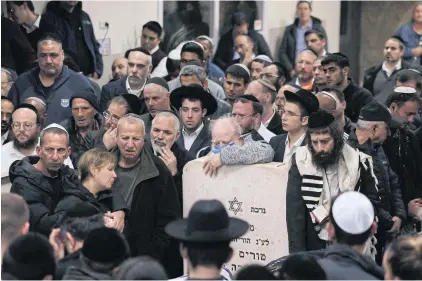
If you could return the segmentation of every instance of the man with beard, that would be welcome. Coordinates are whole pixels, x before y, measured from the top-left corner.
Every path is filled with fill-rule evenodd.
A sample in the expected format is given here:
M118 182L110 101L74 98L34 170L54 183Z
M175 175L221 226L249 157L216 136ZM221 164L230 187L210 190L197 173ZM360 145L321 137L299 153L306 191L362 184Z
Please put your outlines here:
M12 139L12 135L10 131L11 117L14 110L14 105L12 101L6 97L5 96L1 96L1 145L3 145L7 143Z
M121 79L122 78L128 75L128 62L127 58L122 57L118 57L120 58L117 58L113 61L111 71L112 69L112 78L110 81L110 82Z
M85 138L85 142L88 150L94 148L104 148L107 150L111 150L116 146L117 136L117 124L120 119L127 114L132 113L139 112L142 106L139 98L134 95L130 94L123 94L123 95L114 97L111 101L109 105L107 110L102 113L104 121L103 128L95 131L91 131L86 134Z
M406 213L403 201L400 187L397 175L393 171L382 147L382 145L386 139L389 132L388 126L392 119L392 116L389 110L384 104L375 101L368 104L361 110L356 130L349 135L348 144L361 152L371 156L373 160L374 173L378 181L379 193L383 209L380 209L378 216L379 221L377 234L376 236L378 241L376 246L377 250L377 254L376 259L378 264L381 264L383 254L387 243L391 242L398 233L400 229L402 221L406 220Z
M314 61L313 65L313 69L312 67L314 81L313 82L313 92L315 93L319 91L321 89L326 86L326 79L325 74L322 67L321 62L323 59L323 57L319 57Z
M69 132L69 140L72 152L70 156L75 167L76 167L79 160L83 153L87 151L88 149L86 145L85 138L88 132L99 130L102 126L103 121L102 116L98 113L99 109L97 99L93 90L91 88L80 90L73 95L70 100L72 111L72 117L71 117L60 124Z
M11 192L16 193L22 196L28 204L30 211L30 231L41 233L48 236L53 228L59 223L63 214L54 212L55 207L61 199L61 195L67 185L67 181L78 181L77 175L71 167L68 167L65 163L70 153L68 132L61 126L57 124L51 124L41 132L39 145L36 148L36 154L32 154L28 157L24 158L20 161L15 161L10 168L10 180L12 183ZM37 118L35 112L30 112L32 119L31 123L27 122L19 123L19 131L23 126L25 130L31 127L30 131L36 124ZM25 139L25 135L18 131L14 134L19 135L21 140ZM22 108L19 110L30 110L29 108Z
M73 94L79 90L91 87L87 78L71 70L67 67L63 66L64 54L61 41L55 34L47 34L42 37L38 43L38 49L37 53L38 59L38 66L20 75L11 88L8 96L16 105L21 103L29 97L37 97L43 100L48 100L49 104L47 111L47 115L46 126L52 123L59 123L71 116L70 99Z
M264 68L260 78L265 78L272 82L273 84L276 87L277 93L286 81L286 76L285 71L280 63L276 62L274 62L269 65L265 67Z
M334 53L325 57L321 62L326 78L326 86L335 88L344 93L346 104L345 115L350 118L353 122L357 122L361 108L374 99L370 91L358 86L355 82L348 78L350 70L350 66L349 59L343 53Z
M250 37L247 35L242 33L237 35L234 38L235 49L238 54L239 54L240 58L236 60L232 61L235 63L239 63L244 65L248 68L256 56L254 53L254 43Z
M250 71L245 65L241 64L235 64L228 67L225 73L224 85L224 89L226 97L226 101L233 106L234 101L239 97L244 95L250 81Z
M152 68L152 58L150 53L145 49L141 47L137 48L126 50L125 57L128 61L128 69L127 71L128 75L104 85L102 89L100 101L100 111L106 111L109 103L114 97L124 94L132 94L140 98L143 106L140 112L135 112L135 114L143 114L147 112L147 109L145 105L142 92L146 82L150 75Z
M311 115L308 122L308 129L306 133L308 142L307 146L298 147L291 160L286 195L286 213L289 244L289 252L293 253L314 250L324 249L330 240L326 228L326 224L332 198L343 192L356 190L364 194L370 199L376 210L379 209L380 201L372 169L371 157L355 150L345 143L341 132L332 115L320 109Z
M130 210L128 215L127 228L127 237L133 256L148 255L163 263L165 257L165 253L169 246L170 240L164 231L164 227L170 222L180 217L181 213L180 204L177 193L171 173L164 162L152 153L144 146L145 136L145 128L142 120L136 114L128 114L119 120L117 127L117 147L112 151L116 153L118 159L116 170L117 178L113 186L113 188L122 194Z
M296 62L295 75L294 79L288 84L292 85L296 85L303 89L307 90L311 90L313 86L313 65L317 57L316 53L314 51L309 49L306 49L300 52Z
M5 177L9 175L9 168L14 161L20 160L28 156L36 155L36 146L37 146L40 134L40 117L35 107L24 103L15 108L11 117L11 126L14 137L12 141L2 146L1 153L1 157L2 177ZM69 158L65 158L64 164L72 168L73 166Z

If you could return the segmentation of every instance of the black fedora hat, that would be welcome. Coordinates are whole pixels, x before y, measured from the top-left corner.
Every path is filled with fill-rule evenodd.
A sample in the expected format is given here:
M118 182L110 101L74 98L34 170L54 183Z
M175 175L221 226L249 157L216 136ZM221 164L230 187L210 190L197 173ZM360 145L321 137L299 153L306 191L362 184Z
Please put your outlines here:
M136 95L130 94L122 94L122 96L127 102L130 108L128 113L131 113L140 114L140 113L142 106L141 100Z
M309 115L319 110L319 102L315 95L311 92L303 89L301 89L295 93L286 90L284 93L286 100L286 101L297 102L299 103L308 111Z
M249 224L243 220L229 217L225 208L221 202L217 200L198 200L192 207L187 218L171 222L166 226L165 230L168 235L178 240L186 242L208 243L219 242L225 242L241 236L246 233L249 228Z
M170 95L170 101L173 106L178 109L182 106L182 102L183 98L193 98L201 100L203 107L207 109L206 116L213 114L217 110L218 106L217 100L215 99L213 95L206 90L201 86L197 84L191 84L187 86L182 86L172 91Z

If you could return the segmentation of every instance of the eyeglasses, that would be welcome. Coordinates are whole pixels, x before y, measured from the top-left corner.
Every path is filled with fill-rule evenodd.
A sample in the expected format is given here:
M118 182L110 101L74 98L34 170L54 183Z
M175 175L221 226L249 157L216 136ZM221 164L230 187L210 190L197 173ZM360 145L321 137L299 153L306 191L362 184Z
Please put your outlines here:
M104 111L103 114L102 114L105 119L111 119L112 122L116 123L120 120L119 119L111 115L108 111Z
M21 128L23 124L23 126L24 130L27 131L31 130L35 124L36 123L27 122L23 122L25 123L12 123L11 127L15 130L17 130Z
M262 79L267 78L267 79L272 78L278 78L278 76L274 74L268 73L264 73L260 75L261 80Z
M249 117L253 117L254 115L255 114L249 115L242 115L234 113L235 114L231 114L232 117L239 120L243 120Z
M299 114L295 114L291 112L287 111L288 112L283 112L283 116L290 117L301 117L301 115Z
M1 117L3 118L4 117L8 119L11 118L12 114L12 113L5 112L1 112Z

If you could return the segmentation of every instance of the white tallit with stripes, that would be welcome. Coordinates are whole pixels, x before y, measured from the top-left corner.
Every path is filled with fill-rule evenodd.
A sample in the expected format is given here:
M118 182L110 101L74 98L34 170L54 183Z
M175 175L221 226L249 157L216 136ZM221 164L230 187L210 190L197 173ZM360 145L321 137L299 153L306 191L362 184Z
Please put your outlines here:
M307 146L303 146L296 149L296 162L299 172L302 177L302 182L301 186L302 196L305 202L306 206L314 227L320 239L327 240L326 236L321 234L321 230L320 226L311 213L314 209L320 205L323 205L328 212L330 207L330 202L327 204L323 204L323 192L329 192L330 189L323 176L323 171L316 168L312 162L312 156ZM338 166L338 181L339 193L355 190L360 177L360 162L365 169L369 168L372 170L372 161L371 157L356 150L355 150L347 144L344 145ZM368 159L371 167L367 167L365 163ZM373 171L371 172L374 177Z

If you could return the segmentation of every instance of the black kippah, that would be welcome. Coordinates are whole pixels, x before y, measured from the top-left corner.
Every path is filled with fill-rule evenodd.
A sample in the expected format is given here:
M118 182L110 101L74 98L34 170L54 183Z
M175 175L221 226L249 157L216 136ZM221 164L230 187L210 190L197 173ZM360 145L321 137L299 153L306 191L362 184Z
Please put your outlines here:
M237 98L240 99L245 99L250 101L259 103L259 101L255 96L248 94L249 95L244 95Z
M328 127L331 123L335 121L334 116L331 114L321 109L316 112L312 113L308 121L308 128L311 129L317 129L324 128Z
M169 91L169 87L168 84L163 78L159 77L154 77L149 79L148 79L145 85L145 86L149 84L154 84L159 85L163 87Z

